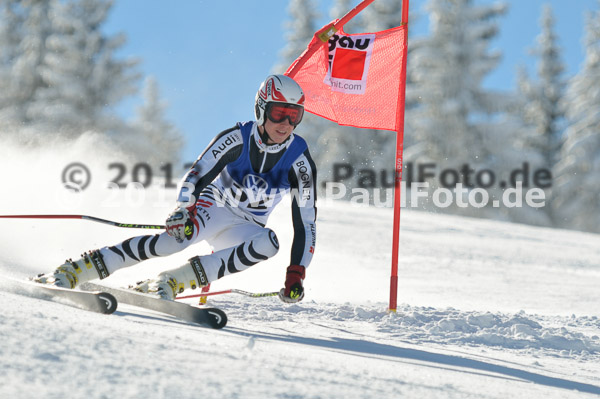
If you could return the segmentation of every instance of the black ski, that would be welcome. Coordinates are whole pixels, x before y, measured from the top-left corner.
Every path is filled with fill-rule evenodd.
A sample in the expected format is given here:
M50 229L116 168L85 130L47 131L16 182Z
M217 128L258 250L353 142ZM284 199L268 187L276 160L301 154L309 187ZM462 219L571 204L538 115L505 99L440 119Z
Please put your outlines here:
M9 281L9 286L13 288L12 291L19 294L23 294L44 300L55 301L59 300L63 304L105 314L112 314L117 308L117 301L115 297L109 293L94 290L93 292L76 290L57 287L50 285L38 283L31 281L23 280L7 277L2 277Z
M183 303L161 299L155 296L134 291L129 289L113 288L88 282L81 285L83 290L87 290L108 292L113 295L119 302L167 314L181 319L190 322L217 329L223 328L227 323L227 316L222 310L215 308L199 308Z

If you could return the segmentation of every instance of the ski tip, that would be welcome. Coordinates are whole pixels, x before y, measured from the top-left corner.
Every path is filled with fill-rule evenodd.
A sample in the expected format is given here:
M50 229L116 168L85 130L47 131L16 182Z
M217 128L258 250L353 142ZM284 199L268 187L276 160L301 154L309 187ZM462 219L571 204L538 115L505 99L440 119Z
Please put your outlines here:
M206 309L207 313L209 314L211 327L215 329L220 329L226 326L228 320L225 312L219 309L215 308L209 308L211 309Z
M115 312L117 308L118 303L117 300L112 294L104 292L100 292L98 295L105 307L103 308L102 313L107 314L111 314Z

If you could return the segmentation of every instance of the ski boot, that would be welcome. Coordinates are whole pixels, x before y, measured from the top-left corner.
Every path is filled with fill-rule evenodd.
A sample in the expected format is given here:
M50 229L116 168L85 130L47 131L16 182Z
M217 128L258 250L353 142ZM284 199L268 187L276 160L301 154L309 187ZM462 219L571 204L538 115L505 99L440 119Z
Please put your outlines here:
M71 259L66 260L64 264L60 266L52 273L38 275L33 281L38 283L54 285L54 286L73 289L82 283L95 279L103 279L109 276L108 270L99 251L90 251L81 255L81 259L74 261Z
M170 300L174 300L177 294L181 293L188 288L194 289L207 286L209 282L203 267L198 256L192 258L185 264L177 268L160 273L156 278L140 282L138 282L136 286L132 288L137 291L156 295L163 299Z

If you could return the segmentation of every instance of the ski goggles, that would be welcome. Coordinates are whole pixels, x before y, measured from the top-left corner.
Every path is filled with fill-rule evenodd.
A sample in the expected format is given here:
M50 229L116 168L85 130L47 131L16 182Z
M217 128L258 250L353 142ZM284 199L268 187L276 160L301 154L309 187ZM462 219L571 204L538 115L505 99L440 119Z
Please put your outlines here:
M289 123L294 127L298 125L302 120L304 112L304 107L295 104L277 103L269 102L266 107L266 115L268 119L272 122L277 123L281 123L288 119Z

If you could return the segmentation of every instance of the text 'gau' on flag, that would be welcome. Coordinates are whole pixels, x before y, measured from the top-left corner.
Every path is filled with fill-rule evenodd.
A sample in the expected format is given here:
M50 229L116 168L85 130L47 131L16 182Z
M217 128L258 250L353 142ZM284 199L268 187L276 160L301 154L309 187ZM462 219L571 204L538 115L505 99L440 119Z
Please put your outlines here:
M356 34L347 34L340 29L325 44L317 37L326 27L317 32L306 50L290 67L286 73L300 84L306 96L305 110L343 125L386 130L398 130L398 112L404 108L404 96L405 74L402 70L403 51L406 41L406 26L401 26L396 28L374 33ZM311 56L311 46L320 46ZM305 63L298 68L294 67L301 59Z

